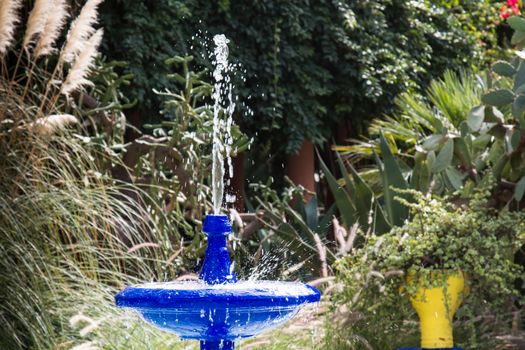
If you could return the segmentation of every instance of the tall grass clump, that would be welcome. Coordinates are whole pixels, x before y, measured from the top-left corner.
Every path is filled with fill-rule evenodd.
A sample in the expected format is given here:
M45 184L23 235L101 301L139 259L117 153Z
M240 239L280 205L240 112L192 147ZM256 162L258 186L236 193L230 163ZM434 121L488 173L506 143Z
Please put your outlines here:
M118 164L118 158L86 140L89 128L82 118L87 114L72 96L91 82L88 78L103 32L95 27L99 1L88 0L80 15L72 23L64 43L56 41L66 24L68 13L65 0L36 0L23 34L18 1L3 1L0 7L1 30L0 56L2 69L0 79L0 219L0 349L124 349L177 348L176 340L148 328L136 327L129 315L116 310L113 305L113 295L125 285L145 280L173 279L177 272L167 261L179 247L164 227L168 221L152 199L146 203L136 199L149 197L145 190L113 179L106 164ZM15 45L18 32L20 45Z

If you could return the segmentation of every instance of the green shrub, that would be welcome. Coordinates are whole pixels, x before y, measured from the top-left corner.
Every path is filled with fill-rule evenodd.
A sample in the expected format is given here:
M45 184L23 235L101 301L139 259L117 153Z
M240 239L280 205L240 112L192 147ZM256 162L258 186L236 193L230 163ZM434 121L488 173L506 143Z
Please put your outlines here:
M426 276L439 269L464 270L471 291L457 313L455 325L456 345L474 349L490 349L503 343L498 335L511 334L514 313L518 311L524 300L515 283L523 274L524 268L514 262L514 254L525 241L525 212L498 211L490 207L490 182L475 191L474 196L468 200L451 197L441 199L409 190L415 202L404 204L412 210L412 217L405 225L393 228L390 232L380 236L372 234L364 235L364 243L336 263L339 279L344 286L337 302L344 304L349 311L345 321L352 324L351 331L344 327L339 335L346 339L352 339L350 349L363 347L358 345L357 336L362 336L375 348L384 348L388 342L390 347L406 345L408 341L417 341L410 336L417 328L417 324L406 322L418 319L408 305L406 294L413 293L405 284L404 277L409 270L430 283L429 287L434 286Z
M399 163L404 165L405 176L413 188L434 193L448 193L461 189L468 191L482 182L487 175L495 177L499 183L493 199L503 206L510 204L518 208L522 208L525 190L525 160L523 156L525 147L525 93L525 62L519 53L509 62L500 60L493 64L492 70L483 77L466 74L457 75L447 72L442 80L432 82L427 93L427 101L412 93L403 94L397 101L399 111L391 117L374 121L369 128L371 140L335 148L348 154L351 161L374 157L375 152L381 153L378 142L382 134L389 142L389 147ZM513 16L507 21L516 31L512 41L520 48L524 47L525 19Z
M273 151L296 151L305 137L318 143L327 140L336 121L351 119L357 131L360 122L391 110L393 98L402 91L424 89L433 77L441 76L446 68L484 64L484 48L494 46L494 25L498 21L496 12L488 1L422 2L387 0L359 2L351 1L304 1L294 2L278 0L255 4L235 1L185 1L164 0L152 2L139 2L130 7L126 1L105 2L102 23L113 34L103 49L109 57L130 62L126 70L135 76L134 84L126 90L144 108L155 113L161 103L151 90L173 87L165 75L164 60L174 55L194 55L198 63L207 67L211 66L205 37L222 32L231 39L230 56L243 65L235 81L241 101L250 106L257 117L239 119L239 123L251 136L257 133L262 141L272 134L270 140L287 139L284 143L272 143Z

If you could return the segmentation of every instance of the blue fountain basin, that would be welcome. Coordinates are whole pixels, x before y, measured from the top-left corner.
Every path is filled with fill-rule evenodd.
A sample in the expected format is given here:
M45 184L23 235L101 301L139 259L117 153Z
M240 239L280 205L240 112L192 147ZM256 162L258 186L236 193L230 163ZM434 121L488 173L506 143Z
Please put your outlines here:
M288 282L264 281L243 281L229 284L209 285L201 281L184 282L151 283L129 287L116 295L117 306L136 310L147 322L161 329L175 333L183 339L216 340L231 340L254 336L259 333L278 326L291 319L304 304L320 301L320 292L307 284Z

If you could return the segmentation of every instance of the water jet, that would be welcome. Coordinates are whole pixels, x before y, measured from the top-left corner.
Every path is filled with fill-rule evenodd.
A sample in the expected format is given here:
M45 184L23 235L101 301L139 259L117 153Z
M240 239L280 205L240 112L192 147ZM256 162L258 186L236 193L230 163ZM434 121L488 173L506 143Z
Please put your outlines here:
M232 139L229 130L234 107L228 75L229 70L227 40L224 35L216 35L214 41L216 46L214 51L216 68L213 74L215 81L213 96L214 101L213 112L212 190L213 214L205 217L202 231L207 235L208 243L199 281L184 282L180 281L160 283L149 283L128 287L116 295L116 306L133 309L147 322L163 330L175 333L183 339L199 340L201 350L233 350L235 340L254 336L266 330L279 326L292 318L304 304L320 301L320 292L307 284L290 282L270 281L238 281L232 267L227 246L227 236L233 231L228 217L220 214L224 191L224 153L231 165L229 154ZM225 108L222 101L225 89L229 105ZM221 145L220 130L225 130L225 142ZM225 123L219 117L224 114L228 117Z

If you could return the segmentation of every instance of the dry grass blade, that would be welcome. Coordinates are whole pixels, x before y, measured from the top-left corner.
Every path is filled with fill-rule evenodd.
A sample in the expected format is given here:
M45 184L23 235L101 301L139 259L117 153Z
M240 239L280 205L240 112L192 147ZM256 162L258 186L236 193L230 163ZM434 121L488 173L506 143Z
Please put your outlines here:
M176 278L176 281L192 281L199 280L199 276L195 274L186 274Z
M82 9L80 14L72 24L68 33L66 42L61 55L62 59L67 62L72 62L77 54L85 49L87 39L96 31L93 26L97 21L98 14L97 9L100 4L103 0L88 0Z
M181 272L176 264L166 268L166 260L175 250L169 239L179 236L158 201L142 188L114 181L109 174L105 162L122 166L119 156L106 153L87 137L88 131L79 127L76 133L65 132L49 136L77 122L76 116L83 114L76 104L59 104L58 81L62 80L63 61L55 65L53 73L48 71L54 64L36 64L36 57L54 53L58 38L62 34L67 16L66 0L32 0L34 5L26 31L20 39L23 46L14 69L3 64L0 85L0 175L4 180L0 185L0 281L2 288L0 320L0 349L50 349L61 348L89 350L139 344L149 338L152 348L182 349L177 340L150 329L128 330L135 317L114 308L114 294L124 286L150 280L174 279ZM76 51L65 89L83 86L102 38L102 31L95 32L91 27L90 35L83 40L81 51ZM0 0L0 36L2 52L10 51L21 0ZM158 241L164 243L157 248L137 249L128 253L130 247L139 247L144 241ZM88 1L92 13L99 1ZM149 206L137 204L137 198L142 198ZM22 75L16 74L20 63L24 71ZM148 211L154 206L155 217Z
M137 251L143 248L160 248L160 245L156 243L149 242L145 242L134 246L127 250L129 251L126 252L131 253Z
M327 277L328 275L328 269L326 257L326 246L322 243L320 238L318 234L316 232L313 237L315 241L317 250L319 255L319 259L321 263L321 276L323 277Z
M142 209L122 199L122 192L110 182L95 175L98 169L89 148L76 138L58 137L51 142L34 132L33 139L40 161L21 165L21 152L32 152L26 147L27 139L9 145L9 138L0 138L0 172L6 180L0 191L0 281L6 301L0 314L0 322L7 327L0 327L0 349L32 348L37 349L52 349L59 343L68 342L70 348L85 341L83 335L106 340L101 334L109 328L113 331L124 328L114 315L113 296L118 288L125 284L134 284L143 279L158 279L166 257L160 249L137 250L131 255L126 252L130 244L144 242L140 232L160 231ZM112 327L99 327L100 320L111 320ZM95 322L76 316L79 310ZM69 329L78 322L86 323L74 330ZM19 175L8 177L15 169ZM158 236L165 242L166 237Z
M41 118L36 119L35 121L28 124L26 128L34 132L39 134L42 136L49 136L55 133L59 130L65 129L67 126L78 123L78 121L76 117L70 114L54 114L56 115L51 115Z
M33 8L30 13L27 23L27 27L22 44L23 48L27 48L29 44L33 41L33 39L43 31L45 26L53 4L53 0L36 0Z
M338 244L340 249L345 246L346 240L345 242L345 238L347 235L346 229L342 226L340 224L337 218L334 216L332 221L333 225L333 230L334 236Z
M66 79L61 88L61 94L67 95L85 85L92 85L92 82L86 79L90 69L98 52L98 47L102 39L103 34L103 30L99 28L91 37L86 44L82 53L78 56L70 70Z
M19 21L19 14L17 13L22 4L22 0L2 0L0 3L0 56L4 55L7 51L11 44L12 44L16 25Z
M99 350L102 349L98 346L97 346L96 342L90 341L83 343L72 348L70 349L73 350Z
M181 248L176 251L175 253L170 256L166 262L166 266L167 266L171 265L176 258L183 252L183 247L181 243Z
M314 287L315 287L319 286L323 284L327 284L331 285L336 279L336 277L334 276L327 276L329 277L324 277L315 279L310 281L308 281L308 284Z
M345 254L351 251L353 247L355 239L357 236L358 231L359 227L357 223L351 226L350 233L343 248L343 253Z
M47 17L39 39L35 49L35 57L45 56L51 54L54 50L54 45L60 34L66 22L67 17L68 17L66 0L52 0L52 8Z

